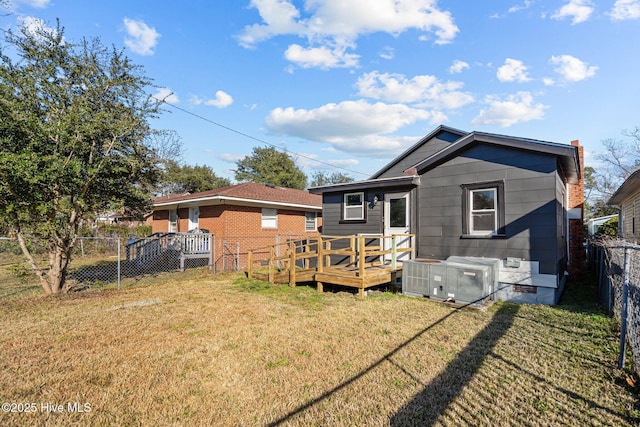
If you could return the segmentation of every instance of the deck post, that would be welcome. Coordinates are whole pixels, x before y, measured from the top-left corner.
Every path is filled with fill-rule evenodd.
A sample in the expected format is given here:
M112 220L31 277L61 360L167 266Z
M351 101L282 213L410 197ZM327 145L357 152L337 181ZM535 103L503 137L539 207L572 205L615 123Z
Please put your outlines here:
M397 255L396 236L394 233L391 238L392 239L391 243L392 245L391 262L391 266L393 270L395 270L397 265Z
M247 274L249 279L252 279L253 277L253 254L252 250L249 250L247 254L248 259L248 263Z
M323 272L324 250L324 245L323 241L322 236L319 236L317 246L318 244L317 251L317 272Z
M358 290L358 295L359 299L364 299L365 295L364 291L364 287L359 287Z
M317 282L317 292L319 293L323 293L323 283L321 282Z
M326 255L325 258L324 263L328 268L331 264L331 255ZM327 248L325 248L329 251L331 251L331 241L327 241Z
M274 283L274 278L275 274L274 267L274 247L272 246L270 247L269 262L269 275L268 279L269 283Z
M210 271L213 270L213 248L212 235L208 233L207 240L207 247L209 250L209 255L208 266Z
M359 236L358 239L358 261L359 273L359 277L362 278L364 277L366 259L365 252L365 237L363 236Z
M356 260L356 243L355 236L352 235L350 238L350 253L351 251L350 260L350 264L355 264Z
M290 268L289 275L289 287L296 287L296 246L294 241L290 241L289 247L290 251L289 270Z

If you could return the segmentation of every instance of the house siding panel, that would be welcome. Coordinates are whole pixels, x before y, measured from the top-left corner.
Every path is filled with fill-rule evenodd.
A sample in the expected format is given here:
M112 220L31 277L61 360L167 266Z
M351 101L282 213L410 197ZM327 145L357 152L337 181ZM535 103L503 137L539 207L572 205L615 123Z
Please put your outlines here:
M622 235L625 239L631 242L640 242L640 190L638 190L629 197L625 199L620 208L621 210L621 215L622 223L620 227ZM635 231L634 228L634 221L635 223Z
M382 212L384 193L367 191L365 194L365 221L342 221L343 193L327 193L323 195L323 215L324 221L323 234L328 235L335 235L339 236L343 235L360 234L379 234L383 232L382 227ZM373 199L376 194L380 196L380 200L374 207L372 204Z
M421 175L421 185L418 190L420 209L419 213L420 231L428 233L431 237L420 238L417 250L418 257L444 259L450 256L488 256L502 258L510 256L539 261L542 274L558 274L558 258L553 246L557 241L556 172L556 160L554 156L485 144L471 146L452 160L446 161ZM505 202L505 237L487 238L462 238L462 184L470 184L504 180Z

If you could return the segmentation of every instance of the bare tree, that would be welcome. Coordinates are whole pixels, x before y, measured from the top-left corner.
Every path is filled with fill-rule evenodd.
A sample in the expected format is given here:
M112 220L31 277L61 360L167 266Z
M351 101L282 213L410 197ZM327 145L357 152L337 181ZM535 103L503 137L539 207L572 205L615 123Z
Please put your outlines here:
M601 141L604 151L595 155L595 159L598 163L597 167L585 167L585 197L589 210L588 215L593 216L598 216L608 210L605 203L609 198L620 186L624 180L640 166L640 127L636 126L633 130L624 130L621 134L627 138L623 140L613 138Z
M174 162L179 164L182 161L184 153L184 149L181 137L175 130L154 130L147 138L147 144L153 151L157 159L158 167L165 168L168 162Z

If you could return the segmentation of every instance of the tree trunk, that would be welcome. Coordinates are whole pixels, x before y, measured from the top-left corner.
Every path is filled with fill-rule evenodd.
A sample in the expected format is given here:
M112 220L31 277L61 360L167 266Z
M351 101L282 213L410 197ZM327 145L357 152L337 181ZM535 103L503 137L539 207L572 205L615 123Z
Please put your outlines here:
M49 269L47 273L37 264L35 259L29 249L24 236L22 232L16 232L19 244L32 270L39 280L44 291L47 295L65 293L69 290L65 285L70 259L70 248L66 248L63 241L49 246Z
M69 290L65 285L69 261L67 254L67 250L56 245L56 247L50 250L49 270L46 276L48 284L53 294L65 293Z

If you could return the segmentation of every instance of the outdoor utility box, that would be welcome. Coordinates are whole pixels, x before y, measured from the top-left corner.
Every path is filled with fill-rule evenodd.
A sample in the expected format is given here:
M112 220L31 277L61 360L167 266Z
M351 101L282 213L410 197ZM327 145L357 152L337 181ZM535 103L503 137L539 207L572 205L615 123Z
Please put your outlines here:
M473 294L462 296L458 298L470 298L476 296L472 300L462 299L463 301L468 302L476 301L477 299L487 297L495 300L494 295L497 291L499 286L500 267L502 261L496 258L476 257L470 257L450 256L445 262L453 264L453 263L471 267L472 266L484 266L488 267L488 274L482 284L482 291L481 295ZM468 283L472 280L469 273L464 280L470 287L474 287Z
M429 296L429 271L432 266L432 262L417 260L408 260L403 262L402 273L402 290L404 294L415 296Z
M429 272L429 297L443 300L448 299L453 299L456 291L453 287L454 286L453 282L449 276L449 270L445 263L440 263L440 264L432 266Z
M448 297L459 303L471 303L478 304L491 294L491 286L490 277L491 267L484 265L460 264L447 262L448 273L448 285L449 293Z
M403 272L402 289L404 294L416 296L423 296L444 301L454 301L458 303L481 304L491 296L498 279L499 260L490 258L456 257L451 257L445 261L419 260L408 260L403 263Z

